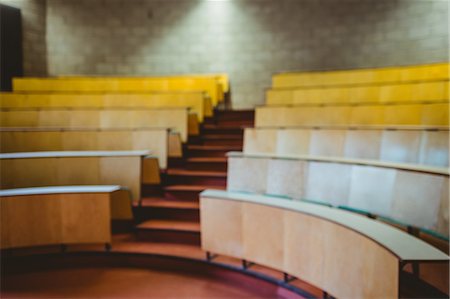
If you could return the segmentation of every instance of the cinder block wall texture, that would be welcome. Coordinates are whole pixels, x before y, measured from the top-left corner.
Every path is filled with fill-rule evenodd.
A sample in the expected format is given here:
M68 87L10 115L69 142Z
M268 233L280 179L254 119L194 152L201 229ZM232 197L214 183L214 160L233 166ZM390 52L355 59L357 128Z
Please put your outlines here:
M23 60L24 74L27 76L47 76L46 23L46 0L0 0L0 3L3 4L21 9L23 34Z
M270 85L272 74L279 71L352 68L415 64L444 61L449 60L448 1L434 0L243 0L217 1L192 0L47 0L47 29L48 69L50 75L75 74L118 75L159 75L179 73L195 73L226 72L231 76L233 107L237 109L253 107L264 102L264 89ZM39 3L35 0L24 2Z

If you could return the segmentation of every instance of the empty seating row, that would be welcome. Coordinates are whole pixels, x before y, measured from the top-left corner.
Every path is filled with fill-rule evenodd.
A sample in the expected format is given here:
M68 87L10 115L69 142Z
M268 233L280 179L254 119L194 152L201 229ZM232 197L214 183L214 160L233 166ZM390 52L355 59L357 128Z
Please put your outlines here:
M141 184L154 184L160 182L158 165L155 157L150 156L149 151L65 151L63 152L41 152L0 154L0 189L7 189L31 187L78 185L119 185L130 189L133 201L138 202L141 197Z
M433 130L414 129L404 130L406 129L358 128L333 127L309 128L246 128L244 134L244 154L267 154L284 157L288 156L292 157L306 155L336 157L342 157L354 159L368 159L393 162L419 164L444 167L449 165L449 129L445 128Z
M132 215L129 192L118 186L71 186L27 188L0 190L1 236L0 248L3 249L33 246L90 243L100 243L111 244L111 220L118 216L122 219L130 219Z
M436 102L442 102L449 101L449 81L434 81L430 82L425 82L402 84L376 85L362 86L309 88L269 89L266 93L266 105L286 105L309 104L365 104L370 103L374 104L381 103L413 103Z
M0 110L0 127L32 127L55 128L92 128L105 129L118 128L123 129L146 128L170 128L171 130L180 134L182 142L187 142L189 131L189 111L185 108L136 109L50 109L4 109ZM193 128L192 130L198 130L198 128Z
M401 125L420 126L449 126L449 103L435 103L433 104L385 105L354 105L304 106L275 106L257 107L255 113L255 127L284 127L301 126L344 125L342 126L357 125L370 125L397 126Z
M227 74L223 73L221 74L196 74L178 75L162 77L157 77L161 79L167 78L165 79L176 78L215 78L217 82L221 85L221 88L224 93L228 93L230 88L229 83L229 78ZM100 77L92 76L86 77L75 75L71 76L58 76L58 78L70 78L74 79L78 78L83 79L98 78ZM126 78L130 78L128 77L118 77L122 79ZM138 77L133 77L136 78L140 78ZM147 78L149 77L145 77L143 78Z
M142 78L134 77L123 78L107 77L84 77L79 78L75 77L54 78L13 78L13 91L16 92L115 92L119 93L140 92L191 91L199 91L206 92L211 100L212 105L215 106L224 98L222 86L215 77L209 77L204 76L200 77L165 77L167 78L149 77Z
M400 275L405 263L434 262L448 263L449 256L422 241L392 227L365 217L329 207L285 200L271 197L212 190L206 190L201 195L201 233L202 249L213 254L221 254L267 266L303 280L320 288L331 296L339 298L398 298L399 294Z
M374 163L370 161L360 160L356 162L352 160L332 158L318 158L311 156L295 158L287 158L275 157L269 155L261 156L244 155L240 153L230 153L228 164L228 180L227 191L238 191L272 195L291 198L298 200L309 200L355 209L397 221L407 225L436 232L448 240L449 231L448 204L449 173L448 168L436 168L416 167L412 165L387 163Z
M52 151L114 151L143 150L150 151L154 157L158 158L159 167L163 169L167 168L168 157L180 157L182 154L181 149L182 145L178 134L170 132L166 129L105 129L101 130L95 129L0 129L0 152L4 153L25 152Z
M274 88L294 87L305 86L330 86L341 85L364 84L378 84L423 81L446 80L450 79L449 66L449 62L423 65L392 67L365 69L360 69L324 71L298 72L276 74L272 76L272 84Z
M133 109L154 108L170 108L188 107L192 113L196 114L201 123L205 116L212 116L213 111L210 100L204 96L202 92L188 92L186 93L163 93L141 94L130 93L122 94L109 94L90 93L76 94L72 93L50 94L46 93L38 94L10 93L0 93L0 107L4 109L17 108L37 108L41 109L46 108L101 108L105 109L114 108L129 108Z

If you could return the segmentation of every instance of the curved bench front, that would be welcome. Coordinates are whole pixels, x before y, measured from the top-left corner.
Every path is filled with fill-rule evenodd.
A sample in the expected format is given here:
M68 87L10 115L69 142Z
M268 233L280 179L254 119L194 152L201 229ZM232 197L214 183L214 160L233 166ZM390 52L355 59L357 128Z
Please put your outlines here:
M429 127L440 126L449 126L449 101L442 103L421 104L375 105L327 105L323 106L317 105L289 106L273 106L257 107L255 110L255 127L273 127L278 126L287 127L308 125L313 126L338 125L379 125L392 126L405 125Z
M248 155L237 152L229 152L227 190L264 194L300 200L312 200L334 206L340 206L360 210L375 215L388 218L404 224L437 232L448 240L448 196L449 172L448 168L428 167L421 165L390 163L372 160L295 155L291 156L278 157L271 155Z
M331 295L340 298L399 298L399 274L404 262L448 262L449 256L420 240L389 226L367 218L344 211L322 206L299 202L295 202L272 197L213 190L206 190L201 195L201 219L202 249L214 253L226 255L271 267L299 278L319 287Z
M53 93L34 93L30 94L22 93L0 93L0 106L2 109L33 108L39 109L56 108L100 108L107 109L116 108L121 109L126 108L130 109L135 108L141 108L150 109L174 107L172 108L189 107L197 116L199 122L203 122L204 117L212 116L213 114L210 98L201 92L176 92L174 93L147 93L143 94L137 93L127 93L123 94L117 93Z
M174 149L181 147L181 140L179 134L170 132L167 128L113 129L73 128L74 129L42 128L0 128L0 153L48 151L114 150L146 150L150 152L158 158L160 168L165 169L167 166L168 157L173 154Z
M111 243L111 219L132 219L131 203L128 191L124 190L119 186L114 185L110 186L104 185L100 186L67 186L11 189L0 191L1 215L1 249L48 245L94 243Z
M156 158L149 155L149 151L62 151L60 152L35 152L0 154L0 166L1 174L0 189L70 185L81 185L118 184L130 189L134 201L140 200L141 184L154 180L155 175L160 176Z
M358 159L368 159L401 163L410 163L444 167L448 166L449 156L449 128L438 128L431 130L418 129L368 128L329 127L319 128L281 128L246 128L244 132L244 153L249 154L271 154L276 156L293 155L306 155L319 156L342 157Z

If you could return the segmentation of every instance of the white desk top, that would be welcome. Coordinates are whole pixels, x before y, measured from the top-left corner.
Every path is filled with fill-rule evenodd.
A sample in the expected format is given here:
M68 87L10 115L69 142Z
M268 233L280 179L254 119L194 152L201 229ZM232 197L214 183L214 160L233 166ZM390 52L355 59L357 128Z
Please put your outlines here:
M69 157L108 157L131 156L149 156L151 151L45 151L47 152L41 151L43 152L28 152L8 153L0 154L0 159L11 159L34 158L46 158Z
M390 251L403 261L449 261L449 256L432 246L419 239L408 234L398 229L378 221L350 212L315 204L296 201L267 196L215 190L205 190L200 195L201 197L222 199L259 204L298 212L318 217L341 225L357 232L373 240Z
M0 197L7 196L35 195L44 194L49 194L72 193L107 193L120 190L122 188L118 185L90 185L82 186L76 185L78 186L60 186L40 187L24 188L10 189L0 190Z
M337 157L316 156L306 155L287 155L279 156L272 154L246 154L242 152L228 152L227 155L229 157L236 157L259 158L281 159L290 160L302 160L323 162L336 163L371 166L389 168L428 173L446 175L450 175L450 171L449 168L443 167L437 167L425 165L413 164L390 162L382 161L378 160L360 159Z

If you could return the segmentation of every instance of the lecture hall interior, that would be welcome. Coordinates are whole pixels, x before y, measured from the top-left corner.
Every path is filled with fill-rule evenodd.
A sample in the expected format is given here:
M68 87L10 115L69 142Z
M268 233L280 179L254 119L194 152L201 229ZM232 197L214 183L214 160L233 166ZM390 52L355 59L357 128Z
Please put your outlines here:
M261 298L298 299L314 298L331 299L449 298L449 0L0 0L1 61L0 126L0 298L162 298L238 299Z

